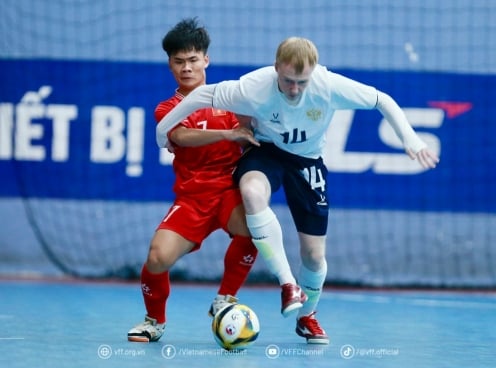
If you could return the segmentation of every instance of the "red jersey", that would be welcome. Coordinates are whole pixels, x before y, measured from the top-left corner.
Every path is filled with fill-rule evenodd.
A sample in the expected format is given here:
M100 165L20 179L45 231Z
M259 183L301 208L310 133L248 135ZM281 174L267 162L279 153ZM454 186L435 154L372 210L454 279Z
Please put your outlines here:
M176 176L176 180L173 189L176 195L198 195L204 198L210 193L221 194L224 190L234 188L232 173L242 153L240 145L234 142L224 140L218 142L198 147L181 147L174 145L174 151L173 168ZM203 129L234 129L239 123L234 113L218 109L209 108L196 111L180 124L188 128ZM185 97L176 92L175 96L158 104L155 110L155 118L157 123L175 106Z

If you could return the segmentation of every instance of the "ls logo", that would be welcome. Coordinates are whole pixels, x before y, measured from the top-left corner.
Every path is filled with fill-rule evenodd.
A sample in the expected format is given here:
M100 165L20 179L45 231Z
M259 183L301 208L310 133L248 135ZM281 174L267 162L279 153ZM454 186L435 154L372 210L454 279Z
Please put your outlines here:
M426 170L415 160L411 160L404 150L403 145L388 122L384 118L380 123L378 131L379 138L385 145L403 151L399 153L359 152L345 151L355 112L351 110L340 110L335 113L327 133L327 142L324 159L329 171L338 172L360 173L369 170L379 174L417 174ZM435 129L441 127L446 116L451 119L473 108L471 103L436 102L430 102L430 108L404 108L405 115L413 128L420 127ZM424 132L417 132L418 136L424 141L433 152L440 156L441 150L441 141L435 134Z

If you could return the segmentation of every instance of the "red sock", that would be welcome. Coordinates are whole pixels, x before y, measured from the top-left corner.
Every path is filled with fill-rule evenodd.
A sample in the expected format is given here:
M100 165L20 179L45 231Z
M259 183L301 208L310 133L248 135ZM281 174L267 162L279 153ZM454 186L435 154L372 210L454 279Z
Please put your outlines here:
M147 316L156 319L158 323L165 323L166 319L166 302L170 292L169 272L168 271L158 274L154 274L148 271L148 270L144 264L141 274L141 287L145 305L147 312Z
M245 281L253 265L257 255L257 249L252 242L250 237L234 236L226 252L224 260L224 272L218 292L219 294L224 295L228 294L235 296Z

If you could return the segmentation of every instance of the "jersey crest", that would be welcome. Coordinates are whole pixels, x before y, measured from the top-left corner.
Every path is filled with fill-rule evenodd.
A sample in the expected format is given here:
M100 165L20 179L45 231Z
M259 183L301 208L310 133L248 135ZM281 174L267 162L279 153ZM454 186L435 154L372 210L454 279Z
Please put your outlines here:
M321 110L312 108L313 109L307 110L306 114L309 119L313 121L318 121L322 116L322 112Z

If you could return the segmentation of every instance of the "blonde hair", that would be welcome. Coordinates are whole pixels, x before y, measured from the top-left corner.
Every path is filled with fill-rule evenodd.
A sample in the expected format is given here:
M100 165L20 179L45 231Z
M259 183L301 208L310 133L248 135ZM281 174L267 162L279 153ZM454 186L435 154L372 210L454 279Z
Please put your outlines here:
M307 39L299 37L290 37L283 41L278 47L276 54L276 65L289 64L295 68L296 73L302 73L306 65L313 67L318 61L318 51L313 42Z

